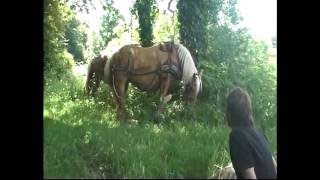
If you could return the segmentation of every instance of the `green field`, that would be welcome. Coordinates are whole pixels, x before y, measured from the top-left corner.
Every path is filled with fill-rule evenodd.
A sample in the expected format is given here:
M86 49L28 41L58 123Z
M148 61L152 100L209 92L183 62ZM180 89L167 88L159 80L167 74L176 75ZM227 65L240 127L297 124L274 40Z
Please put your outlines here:
M228 136L229 130L223 121L221 114L212 106L199 101L194 108L188 108L178 100L170 102L160 123L154 123L152 119L152 101L159 96L142 93L131 87L127 98L128 110L130 121L126 123L119 123L115 118L115 108L108 88L104 83L95 100L84 97L83 86L83 79L66 77L59 80L46 80L44 94L44 178L182 178L206 178L214 174L218 167L227 165L230 161L228 153ZM276 154L276 143L277 131L272 122L265 124L265 132L271 143L272 152Z

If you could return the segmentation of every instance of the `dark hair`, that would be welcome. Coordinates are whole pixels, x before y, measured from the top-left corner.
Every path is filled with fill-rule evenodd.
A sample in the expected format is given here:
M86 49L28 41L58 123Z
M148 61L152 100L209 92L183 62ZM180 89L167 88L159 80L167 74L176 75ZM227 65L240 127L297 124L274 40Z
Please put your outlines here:
M237 87L231 91L227 98L227 106L226 113L228 125L231 127L240 126L253 126L253 114L250 97L247 92L242 89L238 87Z

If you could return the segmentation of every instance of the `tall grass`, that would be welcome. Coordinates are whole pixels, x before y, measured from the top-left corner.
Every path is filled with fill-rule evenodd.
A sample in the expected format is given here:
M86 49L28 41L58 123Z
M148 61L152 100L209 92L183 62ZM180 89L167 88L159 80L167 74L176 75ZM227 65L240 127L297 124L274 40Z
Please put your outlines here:
M198 102L195 107L191 108L185 105L177 98L169 102L161 122L155 124L152 117L153 103L158 101L157 93L149 94L141 92L130 86L126 102L129 119L138 121L129 121L129 123L119 123L115 118L116 110L110 92L110 88L103 83L95 99L88 99L85 95L83 87L85 82L81 79L70 76L66 76L58 80L46 79L44 98L44 174L45 178L182 178L205 178L214 174L218 167L226 165L230 162L228 150L228 136L229 130L223 122L223 115L217 107L209 103ZM273 122L266 121L266 134L270 142L273 153L276 153L276 129Z

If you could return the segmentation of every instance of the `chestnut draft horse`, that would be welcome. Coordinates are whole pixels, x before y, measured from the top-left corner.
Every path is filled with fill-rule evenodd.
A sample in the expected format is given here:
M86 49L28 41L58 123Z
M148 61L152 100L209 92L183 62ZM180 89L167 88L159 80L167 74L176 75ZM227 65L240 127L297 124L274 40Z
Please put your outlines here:
M164 42L153 46L145 48L135 44L124 46L114 53L110 59L104 65L103 81L112 87L117 109L117 116L118 120L125 120L125 115L124 98L128 88L128 84L130 83L142 91L156 91L160 89L160 104L158 104L157 113L158 114L162 112L166 103L170 100L172 96L170 93L174 83L182 81L185 90L184 93L185 100L194 103L196 100L199 92L202 88L202 83L201 79L202 75L202 70L199 74L189 50L181 44L170 42Z

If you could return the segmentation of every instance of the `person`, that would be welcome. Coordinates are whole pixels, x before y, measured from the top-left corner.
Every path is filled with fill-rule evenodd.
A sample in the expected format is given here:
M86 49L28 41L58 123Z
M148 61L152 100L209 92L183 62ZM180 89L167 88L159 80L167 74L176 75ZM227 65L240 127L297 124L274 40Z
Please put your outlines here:
M227 102L226 117L228 126L232 129L229 135L229 147L232 164L238 179L273 179L277 178L277 166L269 148L267 139L261 132L254 127L254 121L253 114L250 97L246 91L238 87L231 91L227 98Z

